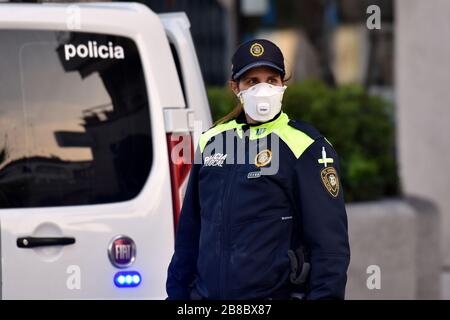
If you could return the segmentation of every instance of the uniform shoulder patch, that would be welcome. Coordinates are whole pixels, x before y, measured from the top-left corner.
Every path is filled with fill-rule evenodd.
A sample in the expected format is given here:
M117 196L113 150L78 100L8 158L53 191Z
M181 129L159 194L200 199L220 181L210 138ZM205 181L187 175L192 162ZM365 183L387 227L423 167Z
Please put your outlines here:
M312 139L315 140L323 136L315 127L310 124L306 122L294 119L291 119L287 124L294 128L301 131L307 135Z
M201 134L199 144L202 153L204 149L210 139L216 135L227 130L234 128L238 125L237 124L235 120L232 120L227 122L213 126Z
M330 195L335 198L339 195L340 185L338 175L335 169L336 168L329 166L331 167L326 167L322 169L320 173L322 182L324 186Z
M296 158L299 158L303 153L310 145L314 143L314 139L313 139L307 134L300 130L296 129L288 125L284 125L279 128L275 131L278 135L284 142L294 154Z

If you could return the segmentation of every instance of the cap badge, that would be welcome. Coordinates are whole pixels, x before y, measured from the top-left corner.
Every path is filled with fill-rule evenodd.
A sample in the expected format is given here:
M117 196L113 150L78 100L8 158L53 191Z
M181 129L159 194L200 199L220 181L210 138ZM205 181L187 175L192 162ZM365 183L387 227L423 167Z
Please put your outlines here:
M264 49L262 45L258 43L254 43L250 48L250 52L253 56L257 57L261 56L264 52Z

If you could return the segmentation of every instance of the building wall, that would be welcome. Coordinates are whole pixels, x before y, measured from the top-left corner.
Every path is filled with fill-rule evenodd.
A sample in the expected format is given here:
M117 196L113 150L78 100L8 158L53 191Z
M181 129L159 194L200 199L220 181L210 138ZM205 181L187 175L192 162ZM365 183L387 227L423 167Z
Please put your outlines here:
M143 3L157 13L177 12L184 11L190 20L191 28L191 32L202 72L204 80L208 85L224 85L228 79L230 67L230 48L236 44L230 42L235 41L232 26L233 21L232 10L233 3L229 1L195 0L178 0L174 1L158 0L136 0Z
M408 195L419 195L434 201L437 205L441 215L441 244L445 265L450 266L450 108L450 19L450 0L396 0L396 31L395 35L396 47L396 76L398 140L399 167L403 190Z

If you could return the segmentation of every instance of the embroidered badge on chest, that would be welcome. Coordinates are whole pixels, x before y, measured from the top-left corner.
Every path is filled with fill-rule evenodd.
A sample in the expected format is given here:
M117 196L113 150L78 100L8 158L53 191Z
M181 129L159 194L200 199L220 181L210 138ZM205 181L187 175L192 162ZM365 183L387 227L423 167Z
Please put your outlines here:
M322 169L320 175L321 173L321 178L324 185L327 190L332 196L336 198L338 196L340 187L339 184L339 179L336 171L334 167L327 167L323 169Z
M265 166L271 162L272 157L272 153L270 150L266 149L258 153L255 158L255 164L258 168L259 167Z
M204 158L204 166L215 166L222 167L226 159L227 155L228 154L217 153L211 156L208 156Z

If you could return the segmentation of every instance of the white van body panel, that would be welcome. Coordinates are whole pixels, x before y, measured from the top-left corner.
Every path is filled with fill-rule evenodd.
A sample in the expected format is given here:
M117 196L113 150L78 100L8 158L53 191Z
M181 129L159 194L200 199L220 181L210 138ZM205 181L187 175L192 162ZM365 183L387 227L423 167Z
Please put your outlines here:
M212 124L212 120L207 96L206 94L204 82L190 31L190 23L185 13L165 13L159 15L169 40L174 46L179 58L183 84L185 92L187 103L190 109L194 111L193 116L194 123L189 123L190 127L194 129L195 136L194 137L195 147L197 145L200 133L210 128Z
M143 189L137 197L129 201L106 204L60 207L16 209L0 209L1 237L1 298L6 299L160 299L166 298L165 285L167 267L173 251L174 241L173 213L172 208L169 165L163 109L168 108L186 108L183 95L164 29L159 17L143 5L131 3L86 3L78 4L0 4L0 29L53 30L103 33L124 36L133 39L139 50L147 86L153 137L153 162L149 177ZM127 235L136 242L137 256L134 264L126 270L136 270L142 274L142 284L135 288L117 288L113 282L113 276L119 270L108 261L107 248L112 238L119 234ZM16 239L23 236L46 236L50 237L69 236L76 238L74 245L30 249L17 248ZM181 52L187 73L199 77L199 67L186 62L195 58L189 38ZM208 106L203 88L199 94L193 94L197 89L189 90L188 98L192 106ZM67 30L67 22L74 9L79 10L81 22L79 30ZM201 119L210 123L209 110L207 116L201 115ZM170 23L170 17L165 17L165 24Z

